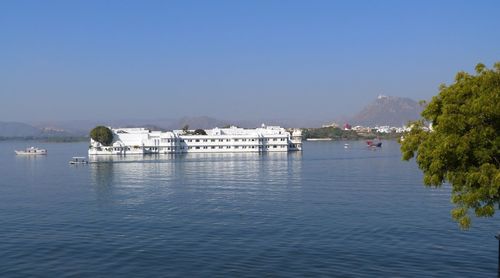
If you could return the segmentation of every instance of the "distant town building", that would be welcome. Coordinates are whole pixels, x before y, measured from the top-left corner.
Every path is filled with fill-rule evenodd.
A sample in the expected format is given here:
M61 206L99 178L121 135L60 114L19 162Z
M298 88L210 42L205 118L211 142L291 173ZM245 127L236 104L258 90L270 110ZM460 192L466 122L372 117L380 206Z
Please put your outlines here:
M352 130L356 131L358 133L370 133L372 132L372 128L368 127L360 126L354 126L356 127L352 127Z
M339 126L337 123L333 122L329 124L322 125L322 128L338 128Z
M378 133L402 133L410 130L411 129L405 126L399 127L389 126L385 125L387 126L375 126L372 130Z

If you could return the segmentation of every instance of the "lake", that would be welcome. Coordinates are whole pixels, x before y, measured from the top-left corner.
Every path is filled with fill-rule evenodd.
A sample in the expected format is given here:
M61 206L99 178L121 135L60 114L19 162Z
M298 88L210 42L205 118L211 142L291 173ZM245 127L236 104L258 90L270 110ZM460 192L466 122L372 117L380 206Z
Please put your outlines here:
M325 277L495 277L497 272L498 242L494 237L499 229L498 218L474 219L471 231L461 231L451 217L450 189L447 185L438 189L425 188L422 184L422 175L414 162L402 162L397 142L384 141L382 148L370 151L363 142L349 142L351 147L345 150L343 142L305 142L303 153L249 154L203 154L113 157L100 158L98 163L72 166L67 163L74 156L86 155L88 143L42 143L15 141L0 143L0 277L7 277L123 277L214 277L258 277L263 276L286 277L320 276ZM48 155L39 157L16 156L13 149L23 149L31 144L48 149Z

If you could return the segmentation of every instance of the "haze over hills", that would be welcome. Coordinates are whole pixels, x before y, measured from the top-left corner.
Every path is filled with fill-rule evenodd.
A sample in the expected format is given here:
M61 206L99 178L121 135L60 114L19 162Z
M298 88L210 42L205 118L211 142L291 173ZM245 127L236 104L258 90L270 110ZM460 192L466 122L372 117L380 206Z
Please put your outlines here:
M349 119L348 122L353 125L371 126L371 127L379 125L400 126L406 125L410 121L419 119L423 108L417 101L407 98L380 95L379 97L365 107L359 112Z
M76 121L42 122L30 124L15 122L0 122L0 137L12 138L27 137L34 138L55 137L88 136L90 130L97 125L103 125L115 127L144 127L156 130L169 130L180 129L187 124L193 130L199 128L204 129L234 125L247 128L252 128L257 127L264 123L268 125L279 125L285 127L318 127L327 122L307 119L268 119L238 120L224 120L206 116L198 116L196 117L168 118L158 119L131 119L100 121L82 120ZM380 96L353 116L342 119L339 123L347 122L353 125L373 126L380 125L400 126L405 125L408 121L419 119L422 107L419 103L411 99L391 96Z
M39 122L32 124L13 122L0 122L0 137L9 138L14 138L27 137L34 138L57 137L68 137L77 136L81 137L88 136L90 130L98 125L102 125L114 127L143 127L155 130L170 130L181 129L187 124L191 130L196 128L207 129L217 127L223 127L229 125L234 125L246 128L254 128L260 126L263 122L267 125L279 125L285 127L298 127L319 126L322 121L317 121L290 119L265 119L243 120L223 120L205 116L198 116L196 117L185 117L174 119L169 118L159 119L132 119L96 121L88 120L61 121L57 122Z
M82 136L86 136L91 129L98 125L102 125L114 127L143 127L156 130L170 130L181 129L187 124L191 130L196 128L206 129L231 125L247 128L254 128L259 126L263 123L267 125L279 125L285 127L302 127L319 126L324 122L317 120L281 118L283 119L270 119L263 118L240 120L235 120L219 119L207 116L199 116L189 117L185 116L180 118L137 119L126 119L116 120L94 121L88 120L72 121L50 122L40 122L33 125L41 129L48 126L60 128L73 134Z
M37 127L25 123L15 122L0 122L0 137L18 138L23 137L41 138L46 137L62 137L75 136L72 133L59 128L41 127Z

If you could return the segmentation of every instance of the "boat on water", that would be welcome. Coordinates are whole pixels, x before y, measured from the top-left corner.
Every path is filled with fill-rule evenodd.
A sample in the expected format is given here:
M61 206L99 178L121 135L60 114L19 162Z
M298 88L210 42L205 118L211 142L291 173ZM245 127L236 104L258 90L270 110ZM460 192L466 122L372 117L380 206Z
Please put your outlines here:
M332 141L332 138L308 138L305 140L310 141Z
M382 142L376 142L369 140L367 142L366 140L366 145L367 143L368 147L380 147L378 148L382 147Z
M72 157L72 158L69 162L69 164L88 164L88 159L87 161L86 157Z
M39 148L34 147L29 147L24 150L15 150L15 153L18 155L46 155L48 150Z

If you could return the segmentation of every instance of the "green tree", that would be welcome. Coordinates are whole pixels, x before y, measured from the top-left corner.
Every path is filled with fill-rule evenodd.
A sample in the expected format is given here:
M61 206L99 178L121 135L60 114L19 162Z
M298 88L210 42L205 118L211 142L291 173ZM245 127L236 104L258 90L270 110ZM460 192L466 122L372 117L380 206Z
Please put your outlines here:
M108 128L104 126L98 126L93 129L92 129L90 133L90 137L94 140L100 143L105 146L110 146L113 140L113 135L112 131Z
M208 134L204 131L206 130L201 129L197 129L192 133L195 135L206 135Z
M441 85L439 94L433 98L422 113L422 120L413 123L411 131L404 135L401 145L403 159L408 160L416 156L416 161L419 167L424 173L424 185L437 187L445 183L451 184L452 190L451 199L455 206L451 213L454 220L458 222L461 228L468 229L471 224L471 210L479 217L489 217L494 215L495 209L500 203L500 173L499 169L500 161L500 63L496 63L492 69L488 69L482 64L476 65L476 76L460 71L456 76L454 81L450 86ZM426 122L433 123L429 131L425 131L424 126Z

